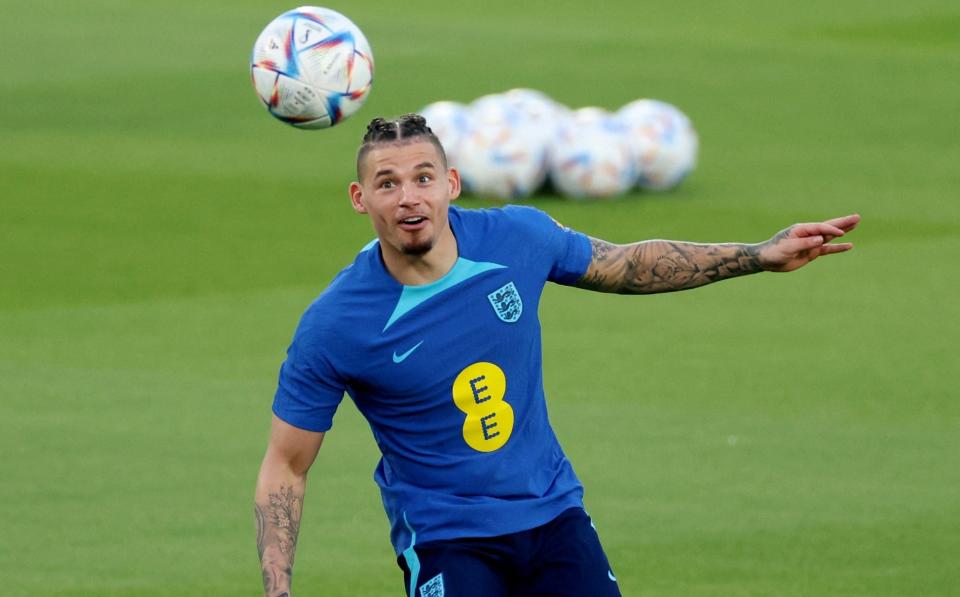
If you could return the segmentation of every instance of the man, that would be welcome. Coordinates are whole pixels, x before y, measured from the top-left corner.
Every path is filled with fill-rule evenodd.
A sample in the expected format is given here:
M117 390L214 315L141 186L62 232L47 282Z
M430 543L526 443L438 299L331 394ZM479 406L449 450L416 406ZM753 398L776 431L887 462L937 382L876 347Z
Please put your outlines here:
M764 271L793 271L820 256L850 250L852 244L827 244L857 226L859 215L793 226L761 244L701 244L656 240L619 246L564 228L536 209L516 206L489 210L462 210L449 205L460 193L459 174L448 166L441 145L420 116L409 114L391 122L376 118L368 128L357 158L358 180L348 187L353 210L370 218L377 236L304 313L281 370L270 439L256 487L257 538L266 595L288 595L307 475L343 394L348 393L369 422L382 456L376 472L407 594L419 597L455 596L620 595L616 579L582 504L582 488L548 423L542 383L538 302L546 281L605 292L647 293L683 290L732 277Z

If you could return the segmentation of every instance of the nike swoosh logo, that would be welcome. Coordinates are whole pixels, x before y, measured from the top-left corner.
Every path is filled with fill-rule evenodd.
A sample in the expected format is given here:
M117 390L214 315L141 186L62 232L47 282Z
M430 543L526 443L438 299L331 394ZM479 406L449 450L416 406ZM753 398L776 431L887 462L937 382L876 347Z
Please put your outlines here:
M421 341L415 345L407 351L400 355L398 355L395 351L392 356L393 362L398 364L402 362L414 352L424 341Z
M611 581L616 582L617 580L615 576L613 575L612 571L608 570L608 577Z

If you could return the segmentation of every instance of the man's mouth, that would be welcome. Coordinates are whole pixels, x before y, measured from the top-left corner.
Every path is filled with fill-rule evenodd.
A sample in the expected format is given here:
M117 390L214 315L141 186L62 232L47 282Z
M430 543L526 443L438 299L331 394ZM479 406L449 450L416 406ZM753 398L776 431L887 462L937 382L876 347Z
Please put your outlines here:
M420 216L411 216L400 220L400 225L404 227L415 227L420 225L425 222L427 218Z

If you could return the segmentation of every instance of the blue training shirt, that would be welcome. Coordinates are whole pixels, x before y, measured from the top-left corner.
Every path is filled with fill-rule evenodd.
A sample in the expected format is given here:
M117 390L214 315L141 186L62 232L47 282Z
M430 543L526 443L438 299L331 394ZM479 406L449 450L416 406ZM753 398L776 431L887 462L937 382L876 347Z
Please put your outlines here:
M582 488L549 423L544 396L538 303L547 280L570 285L583 276L592 256L587 236L562 227L540 210L512 205L501 209L467 210L450 206L449 220L458 245L458 261L444 277L423 286L403 286L386 271L377 242L370 243L309 307L301 319L281 369L273 412L292 426L314 431L327 431L345 391L368 421L382 455L374 475L391 525L391 540L398 555L415 542L509 534L545 524L570 507L582 506Z

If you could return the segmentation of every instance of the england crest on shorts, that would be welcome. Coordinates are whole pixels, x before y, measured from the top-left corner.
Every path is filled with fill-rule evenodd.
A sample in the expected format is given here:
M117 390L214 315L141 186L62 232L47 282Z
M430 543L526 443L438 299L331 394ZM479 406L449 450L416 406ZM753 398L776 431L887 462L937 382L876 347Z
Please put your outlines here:
M523 307L520 295L513 282L510 282L491 293L487 295L490 302L499 318L503 321L509 323L516 322L521 316Z

